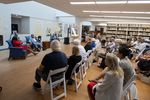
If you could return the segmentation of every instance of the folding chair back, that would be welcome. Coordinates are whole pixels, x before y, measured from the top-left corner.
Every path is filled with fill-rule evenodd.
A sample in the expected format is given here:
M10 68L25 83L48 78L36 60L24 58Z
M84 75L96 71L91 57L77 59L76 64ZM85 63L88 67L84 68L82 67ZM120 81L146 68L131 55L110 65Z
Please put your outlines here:
M51 100L56 100L64 96L66 97L66 88L65 75L66 70L67 72L68 66L67 66L59 69L58 69L51 71L53 70L50 70L48 75L47 80L45 84L44 90L43 90L42 94L43 96L46 89L47 91L46 86L47 88L47 84L49 84L49 88L47 89L50 89L51 96ZM63 93L60 95L54 98L53 97L53 87L56 86L61 83L62 81L64 84L64 93ZM63 77L57 80L52 82L52 77L51 76L59 73L62 73L63 75Z
M81 73L80 69L82 68L82 63L84 59L83 59L78 63L76 64L72 71L71 76L72 77L76 78L75 79L75 84L76 92L77 92L79 87L82 83L81 77ZM80 76L80 80L78 84L77 83L77 75L79 72ZM76 73L77 69L78 68L79 68L78 72L77 71Z

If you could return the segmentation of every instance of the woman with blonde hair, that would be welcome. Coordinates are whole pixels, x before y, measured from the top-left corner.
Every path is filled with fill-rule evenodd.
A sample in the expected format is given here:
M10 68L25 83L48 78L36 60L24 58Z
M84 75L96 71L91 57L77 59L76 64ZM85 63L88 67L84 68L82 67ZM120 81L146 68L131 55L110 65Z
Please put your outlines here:
M70 84L74 82L72 82L73 80L71 78L71 73L76 64L76 63L80 62L82 58L80 54L80 52L78 46L73 46L72 49L72 54L68 59L68 63L69 67L65 75L66 79L66 80L70 80L68 81L68 85L70 82ZM80 68L77 68L77 72L79 69Z
M107 69L103 80L99 82L97 78L94 78L98 81L92 82L90 84L89 83L87 88L88 90L89 96L91 100L123 100L123 98L122 94L124 73L122 69L120 67L118 63L118 59L117 58L114 54L110 53L107 53L105 61L105 65L106 64L108 68ZM90 79L89 81L91 81Z

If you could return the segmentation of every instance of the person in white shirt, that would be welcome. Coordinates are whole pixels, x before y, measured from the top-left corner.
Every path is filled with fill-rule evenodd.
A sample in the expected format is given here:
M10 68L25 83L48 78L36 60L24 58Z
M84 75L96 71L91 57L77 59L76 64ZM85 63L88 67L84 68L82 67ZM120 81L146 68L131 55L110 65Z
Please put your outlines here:
M129 46L133 47L136 46L138 42L137 43L137 38L135 37L134 37L132 42L131 40L131 45Z
M80 44L80 40L79 39L75 39L74 41L74 45L77 45L79 47L80 53L82 57L82 58L86 56L86 52L83 46L81 45Z

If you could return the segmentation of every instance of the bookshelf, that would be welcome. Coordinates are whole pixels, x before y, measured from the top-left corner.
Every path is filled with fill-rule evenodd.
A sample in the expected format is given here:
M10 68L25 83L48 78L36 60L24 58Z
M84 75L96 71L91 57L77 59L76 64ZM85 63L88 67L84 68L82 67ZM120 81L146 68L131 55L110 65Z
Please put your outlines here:
M123 41L125 41L130 37L128 36L133 35L133 38L135 35L138 39L138 37L142 37L146 39L149 39L150 35L150 24L119 24L113 23L115 24L110 23L112 24L107 24L107 26L106 39L107 39L113 35L117 35L117 37L123 39Z

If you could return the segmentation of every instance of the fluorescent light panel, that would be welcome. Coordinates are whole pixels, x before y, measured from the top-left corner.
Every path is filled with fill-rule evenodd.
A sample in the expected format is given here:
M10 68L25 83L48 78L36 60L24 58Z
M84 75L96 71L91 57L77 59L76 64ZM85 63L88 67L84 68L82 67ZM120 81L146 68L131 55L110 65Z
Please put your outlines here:
M101 13L121 13L121 11L101 11Z
M100 11L87 11L83 10L83 12L91 12L96 13L100 13Z
M145 4L150 3L150 1L128 1L127 4Z
M70 4L95 4L95 2L70 2Z
M126 1L106 1L98 2L97 0L96 4L126 4L128 2Z
M134 12L122 11L122 13L134 13L137 14L135 13L140 14L145 14L145 12Z

